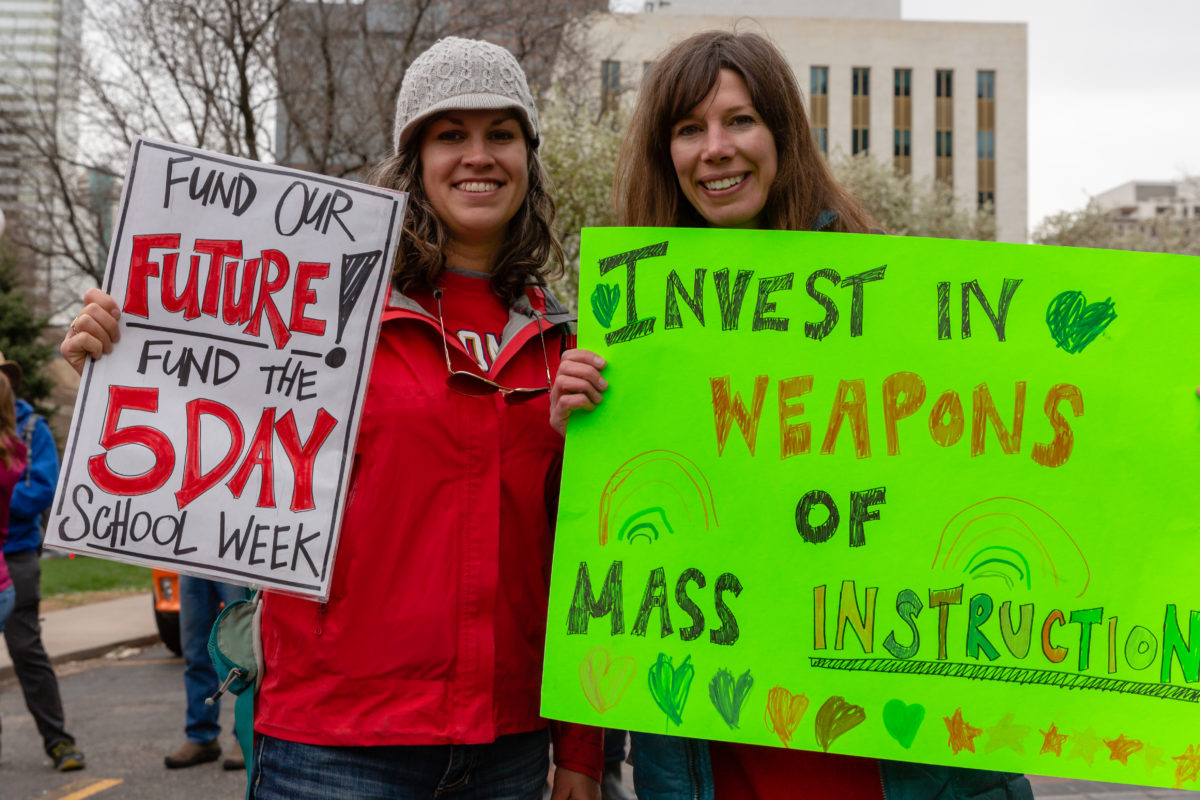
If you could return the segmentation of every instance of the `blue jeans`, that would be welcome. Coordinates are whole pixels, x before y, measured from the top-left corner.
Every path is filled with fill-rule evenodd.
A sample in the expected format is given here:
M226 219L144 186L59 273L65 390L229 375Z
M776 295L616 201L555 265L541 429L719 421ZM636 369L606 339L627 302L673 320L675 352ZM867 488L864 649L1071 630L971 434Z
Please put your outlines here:
M249 796L255 800L424 800L443 797L458 800L540 800L549 770L549 731L545 730L504 736L487 745L425 745L358 747L336 747L296 743L258 735L254 755L253 783Z
M6 622L15 605L15 590L14 586L10 584L6 589L0 591L0 633L3 632Z
M181 648L185 662L184 679L187 706L185 731L188 741L203 744L214 740L220 735L219 714L219 701L211 706L205 705L205 699L214 695L220 686L207 649L208 639L214 622L220 611L222 602L227 604L246 597L246 590L242 587L184 575L179 575Z

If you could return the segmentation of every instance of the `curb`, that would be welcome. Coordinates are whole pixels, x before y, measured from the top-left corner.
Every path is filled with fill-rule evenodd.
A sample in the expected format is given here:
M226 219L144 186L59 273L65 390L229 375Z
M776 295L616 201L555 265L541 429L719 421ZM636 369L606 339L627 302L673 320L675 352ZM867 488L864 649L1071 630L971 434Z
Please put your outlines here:
M133 637L104 644L87 647L72 651L49 656L50 663L56 666L71 662L89 660L124 647L142 647L162 643L157 633ZM10 663L0 666L0 681L5 681L15 677L15 667Z
M158 631L151 610L150 591L39 614L42 644L52 665L94 658L121 647L149 645L159 641ZM0 650L0 680L7 680L16 674L7 650Z

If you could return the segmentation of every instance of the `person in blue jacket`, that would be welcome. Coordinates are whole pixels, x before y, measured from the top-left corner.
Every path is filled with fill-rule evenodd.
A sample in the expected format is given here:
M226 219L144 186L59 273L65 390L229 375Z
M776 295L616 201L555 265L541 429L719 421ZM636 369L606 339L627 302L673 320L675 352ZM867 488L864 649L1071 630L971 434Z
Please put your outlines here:
M0 370L8 377L16 395L16 430L28 449L26 471L17 482L11 500L8 537L3 549L16 592L15 606L4 630L4 638L29 711L33 715L45 749L56 769L64 772L83 769L86 762L72 735L66 730L64 713L56 675L43 645L39 620L42 530L42 516L52 503L56 489L59 467L57 446L47 423L20 395L23 372L17 362L8 360L0 352Z

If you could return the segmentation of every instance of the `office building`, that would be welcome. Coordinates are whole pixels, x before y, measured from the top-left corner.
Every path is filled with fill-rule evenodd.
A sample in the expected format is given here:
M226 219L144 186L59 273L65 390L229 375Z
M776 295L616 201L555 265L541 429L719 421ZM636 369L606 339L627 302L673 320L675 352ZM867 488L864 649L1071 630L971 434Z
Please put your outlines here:
M10 220L36 205L38 170L29 168L30 136L56 135L61 143L73 139L72 105L78 93L72 79L80 40L82 0L0 0L0 207L9 213Z
M1139 223L1167 217L1200 223L1200 178L1180 181L1131 181L1099 194L1095 198L1096 204L1116 221L1124 223Z

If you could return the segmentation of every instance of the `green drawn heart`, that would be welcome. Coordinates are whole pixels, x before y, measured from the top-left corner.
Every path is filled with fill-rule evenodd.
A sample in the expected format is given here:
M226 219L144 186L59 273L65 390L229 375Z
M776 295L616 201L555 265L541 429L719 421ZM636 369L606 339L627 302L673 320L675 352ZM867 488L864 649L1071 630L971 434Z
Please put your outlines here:
M1116 317L1113 300L1109 298L1102 302L1088 304L1082 292L1074 291L1064 291L1054 298L1047 309L1046 322L1050 332L1058 347L1074 355L1083 351Z
M925 710L923 706L916 703L909 705L898 699L891 699L885 704L882 715L886 731L905 749L911 748L925 715Z
M590 299L593 312L598 322L606 329L610 328L612 320L620 298L620 287L616 285L599 284L594 288Z
M678 726L682 724L682 711L685 705L694 675L694 669L690 663L690 655L685 658L678 668L673 667L672 659L661 652L656 662L648 671L648 681L651 694L656 704L667 716L669 720Z
M723 668L718 670L709 685L709 693L711 702L731 729L737 729L741 708L753 684L753 679L748 670L735 680L729 670Z

